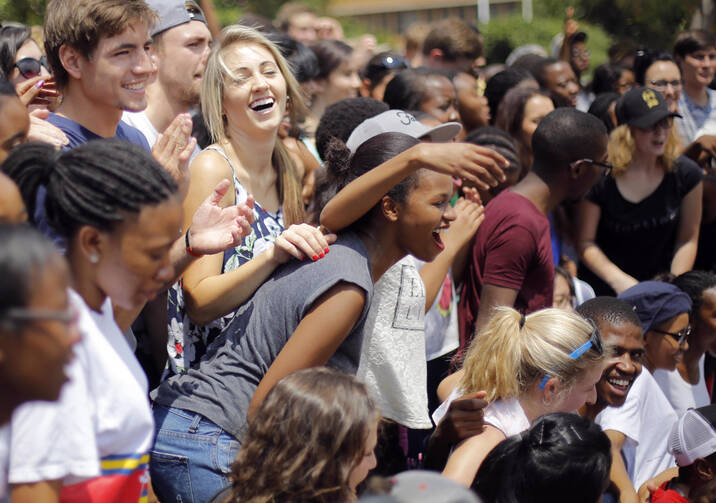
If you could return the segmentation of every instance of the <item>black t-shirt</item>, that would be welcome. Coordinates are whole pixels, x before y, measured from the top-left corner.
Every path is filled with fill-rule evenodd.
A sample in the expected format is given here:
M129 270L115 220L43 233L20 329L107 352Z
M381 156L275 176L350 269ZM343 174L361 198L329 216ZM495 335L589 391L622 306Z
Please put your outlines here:
M669 271L673 256L680 216L680 208L682 200L701 180L701 172L696 163L682 156L675 161L674 170L665 174L661 183L649 196L637 203L630 202L623 198L613 177L602 177L592 188L586 198L601 208L601 215L596 234L596 243L610 260L623 271L640 281L649 280L659 273ZM614 291L588 268L582 264L579 271L580 278L589 283L598 295L614 295Z

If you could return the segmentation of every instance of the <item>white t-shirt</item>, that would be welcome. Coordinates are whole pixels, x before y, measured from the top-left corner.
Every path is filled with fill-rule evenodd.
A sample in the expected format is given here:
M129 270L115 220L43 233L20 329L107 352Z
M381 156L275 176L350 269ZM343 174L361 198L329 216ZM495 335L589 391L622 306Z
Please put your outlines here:
M510 398L503 400L501 399L489 404L484 411L484 422L498 429L507 437L513 436L521 433L530 428L530 422L517 398ZM433 413L432 418L436 425L443 419L452 401L456 400L465 394L459 387L453 389L450 395Z
M452 273L449 271L433 304L426 314L425 319L425 330L426 360L430 361L445 355L459 346L459 339L457 309L457 298ZM421 269L426 263L413 257L417 267Z
M6 501L6 497L8 493L7 474L7 465L9 458L9 425L0 426L0 502L4 503Z
M90 310L79 295L70 290L71 303L79 312L79 327L83 339L75 346L75 358L66 371L71 380L64 385L58 402L33 402L23 405L14 412L10 425L8 475L9 483L26 483L63 478L62 501L99 501L120 503L146 501L149 452L153 442L154 422L147 395L148 385L146 377L114 320L110 298L103 304L101 314Z
M425 288L412 257L407 256L388 269L375 285L373 298L366 322L357 377L365 383L371 396L384 417L411 428L424 429L433 427L428 414L427 397L427 369L425 345Z
M147 116L145 111L135 112L124 111L122 117L122 121L131 126L139 130L145 137L150 146L153 147L157 140L160 133L156 129ZM191 161L200 151L200 147L196 145L190 159Z
M689 408L696 408L708 405L711 403L707 388L705 382L704 373L705 355L702 355L698 363L699 371L699 380L696 385L692 385L684 380L677 370L670 371L659 369L654 372L653 376L659 386L679 417L683 415Z
M630 478L636 491L645 482L667 469L675 466L675 460L667 451L668 437L672 426L678 419L676 414L651 374L647 369L643 368L642 372L635 380L622 407L608 407L598 414L595 421L604 430L612 430L620 432L626 436L621 452Z

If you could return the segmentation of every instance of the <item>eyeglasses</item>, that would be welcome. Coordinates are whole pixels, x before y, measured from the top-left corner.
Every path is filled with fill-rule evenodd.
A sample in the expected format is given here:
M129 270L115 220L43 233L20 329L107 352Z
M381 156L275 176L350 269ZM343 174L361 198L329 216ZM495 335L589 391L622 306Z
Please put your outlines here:
M587 49L582 50L578 49L573 49L571 52L572 57L577 58L586 58L590 57L591 54L589 50Z
M613 169L613 165L610 163L598 161L593 160L588 158L578 160L574 161L569 164L570 168L574 168L578 163L583 162L591 164L603 168L602 176L607 176L611 173Z
M588 341L571 352L569 355L570 359L576 360L586 353L589 349L593 348L598 354L603 355L603 347L601 337L598 329L594 321L588 317L586 320L593 328ZM540 383L539 388L540 390L544 389L550 377L550 374L546 374Z
M39 60L34 58L27 57L16 62L14 66L17 67L21 75L27 79L35 77L40 75L42 66L43 67L48 70L48 65L46 57L42 56Z
M68 325L76 322L78 315L77 310L70 306L67 310L28 309L20 308L14 308L8 309L2 317L6 320L16 322L39 321L58 321Z
M692 332L691 326L687 326L687 327L680 331L676 333L674 333L657 329L651 329L652 332L654 332L670 336L676 340L680 347L683 343Z
M681 80L676 80L668 81L661 79L663 80L655 80L657 81L649 80L649 86L659 91L666 90L669 85L674 89L681 89L682 85Z

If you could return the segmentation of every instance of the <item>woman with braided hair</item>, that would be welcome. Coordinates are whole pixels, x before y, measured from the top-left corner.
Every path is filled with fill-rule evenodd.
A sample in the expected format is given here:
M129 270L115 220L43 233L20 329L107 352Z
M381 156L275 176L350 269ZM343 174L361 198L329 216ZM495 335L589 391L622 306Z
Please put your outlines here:
M29 211L34 213L37 190L41 185L46 188L45 208L51 230L65 239L72 280L71 304L78 313L78 322L82 340L75 347L76 358L67 369L69 381L63 388L58 403L33 402L18 410L12 419L10 438L9 480L12 501L138 501L146 495L148 484L147 467L154 425L148 398L147 379L114 320L112 304L130 310L155 297L174 277L169 248L181 232L182 210L176 184L171 175L141 148L118 140L96 140L68 151L58 151L49 145L33 143L16 148L5 161L3 169L18 185Z

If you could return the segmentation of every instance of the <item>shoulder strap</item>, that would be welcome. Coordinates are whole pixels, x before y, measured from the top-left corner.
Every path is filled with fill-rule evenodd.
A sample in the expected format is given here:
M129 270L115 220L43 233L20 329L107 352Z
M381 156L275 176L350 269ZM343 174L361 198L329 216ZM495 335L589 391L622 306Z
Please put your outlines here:
M230 168L232 174L232 178L236 179L235 171L233 166L229 158L220 146L216 146L212 145L213 146L206 147L205 151L206 150L211 150L216 152L224 158L228 164Z

